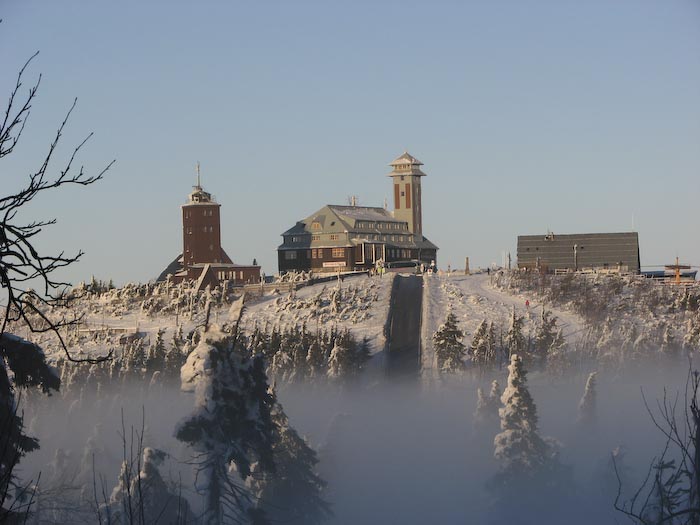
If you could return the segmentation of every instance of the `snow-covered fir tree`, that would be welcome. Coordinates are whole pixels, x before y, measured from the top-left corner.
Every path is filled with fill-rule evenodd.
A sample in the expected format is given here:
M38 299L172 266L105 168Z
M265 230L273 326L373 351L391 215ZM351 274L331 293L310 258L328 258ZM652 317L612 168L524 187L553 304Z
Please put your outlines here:
M441 372L455 372L464 369L464 359L466 352L465 346L462 342L464 335L463 331L457 326L457 319L453 312L449 312L445 321L433 335L433 340L438 368Z
M483 367L487 365L490 355L489 326L486 320L483 320L477 327L473 336L469 351L472 362L479 367Z
M313 525L322 523L331 516L330 505L322 498L326 483L315 473L318 462L316 453L296 431L290 426L289 421L281 405L276 400L271 414L274 426L273 439L273 458L275 466L275 473L262 473L258 476L253 475L250 485L257 498L257 508L262 516L272 523L307 524ZM275 397L274 392L270 394Z
M54 369L47 364L45 354L39 346L9 333L0 333L0 518L11 519L13 503L7 504L16 482L14 470L16 465L25 454L39 448L38 440L25 434L23 416L16 397L18 389L31 387L38 388L47 393L58 390L60 385L60 377Z
M517 354L512 354L508 369L509 373L507 385L501 397L502 406L499 410L501 432L494 437L494 456L500 463L500 470L494 481L497 488L506 490L523 488L531 479L543 483L554 482L554 476L559 467L557 459L557 449L554 444L542 438L539 433L537 410L527 386L526 372L522 360Z
M557 318L552 316L551 312L547 310L543 307L539 322L536 328L531 351L532 355L532 361L539 364L545 361L547 356L557 335L558 330L556 325L557 323Z
M203 334L201 340L182 368L181 378L183 391L194 391L195 405L193 414L178 424L175 434L178 439L188 444L199 454L198 475L200 482L198 488L205 496L204 515L202 521L207 524L224 524L224 515L234 516L241 521L250 521L255 502L243 484L251 473L251 465L255 463L262 472L274 472L272 452L274 427L271 415L274 399L270 394L262 357L250 358L234 347L234 337L212 329Z
M524 324L524 318L516 314L515 307L513 305L510 318L508 330L505 337L504 344L509 356L516 354L520 355L524 353L526 349L526 340L523 332Z
M166 456L165 452L147 447L143 451L140 471L135 475L131 475L129 462L123 461L117 484L113 490L108 505L102 507L107 523L118 524L145 523L188 523L195 520L186 499L174 491L163 479L158 468Z
M585 387L584 393L578 405L578 422L583 425L589 425L595 421L596 413L596 384L597 372L593 372L589 374Z
M500 386L497 380L492 380L490 391L485 394L481 388L477 388L477 405L474 417L475 423L480 426L493 421L497 421L499 417L499 409L501 405L501 393Z

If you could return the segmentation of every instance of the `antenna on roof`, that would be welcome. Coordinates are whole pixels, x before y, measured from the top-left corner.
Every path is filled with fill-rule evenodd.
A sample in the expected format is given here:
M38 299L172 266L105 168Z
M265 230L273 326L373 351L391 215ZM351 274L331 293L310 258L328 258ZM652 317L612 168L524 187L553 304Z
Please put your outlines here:
M386 197L384 199L384 209L387 210L388 208L388 201Z
M201 188L200 177L200 163L198 160L196 165L197 181L197 187L200 188Z

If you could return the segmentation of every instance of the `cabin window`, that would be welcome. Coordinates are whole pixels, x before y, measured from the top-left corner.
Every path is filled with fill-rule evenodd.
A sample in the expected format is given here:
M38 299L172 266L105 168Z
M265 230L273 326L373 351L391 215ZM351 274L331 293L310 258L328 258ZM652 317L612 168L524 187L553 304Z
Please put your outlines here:
M332 257L335 258L343 258L345 255L345 249L343 248L333 248L332 251Z
M285 259L288 260L293 260L297 259L297 252L293 250L287 250L289 251L285 251Z
M339 240L339 235L337 234L330 234L329 238L330 238L331 241L335 241Z

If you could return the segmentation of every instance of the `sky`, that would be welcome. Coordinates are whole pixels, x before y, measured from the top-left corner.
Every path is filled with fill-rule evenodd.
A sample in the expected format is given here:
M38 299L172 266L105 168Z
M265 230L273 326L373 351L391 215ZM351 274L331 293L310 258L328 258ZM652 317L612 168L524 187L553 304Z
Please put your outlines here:
M60 275L74 283L94 276L120 283L153 280L182 249L180 208L195 182L195 164L200 161L203 186L222 204L222 245L235 262L249 265L255 257L267 274L275 273L281 233L326 204L344 204L354 194L361 205L381 206L391 195L388 163L406 150L423 162L423 233L440 247L438 265L461 268L467 255L472 267L501 262L503 252L515 253L518 234L639 231L642 266L665 264L675 259L700 266L698 235L700 184L700 3L694 0L399 2L306 2L63 1L0 0L0 101L5 104L20 68L33 53L40 51L26 72L26 86L42 74L40 89L19 146L0 162L1 195L18 190L36 170L73 99L79 99L51 167L57 174L76 145L90 132L95 133L78 158L89 174L117 159L103 181L92 186L64 188L42 195L23 210L21 220L58 218L36 241L46 252L86 252L81 261Z

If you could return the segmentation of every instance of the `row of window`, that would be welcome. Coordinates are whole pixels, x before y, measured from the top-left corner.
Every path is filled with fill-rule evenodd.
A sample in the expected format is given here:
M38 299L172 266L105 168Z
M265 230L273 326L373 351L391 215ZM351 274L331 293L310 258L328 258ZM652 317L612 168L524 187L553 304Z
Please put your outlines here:
M408 228L407 223L394 222L368 221L358 221L356 224L357 228L362 229L368 229L391 230L407 230Z
M294 244L300 243L304 241L304 236L291 236L291 243ZM340 239L340 234L329 234L328 239L332 241L336 241ZM312 241L321 241L321 234L314 234L310 237Z
M316 249L307 250L307 258L318 259L323 259L323 248ZM331 258L341 259L345 257L345 248L331 248ZM293 250L286 250L284 253L285 260L296 260L301 252Z
M202 211L202 216L208 217L212 217L213 215L213 209L205 209L203 210ZM185 218L190 218L194 215L192 211L185 211Z
M185 252L189 253L190 251L190 247L187 243L185 246ZM214 251L214 246L215 245L211 244L209 246L209 251ZM217 261L214 262L218 262L218 259Z
M201 230L205 233L213 233L213 226L203 226ZM193 234L193 227L187 227L187 234Z
M217 272L219 280L231 279L235 280L237 278L243 281L243 271L238 271L238 276L236 270L223 270Z

